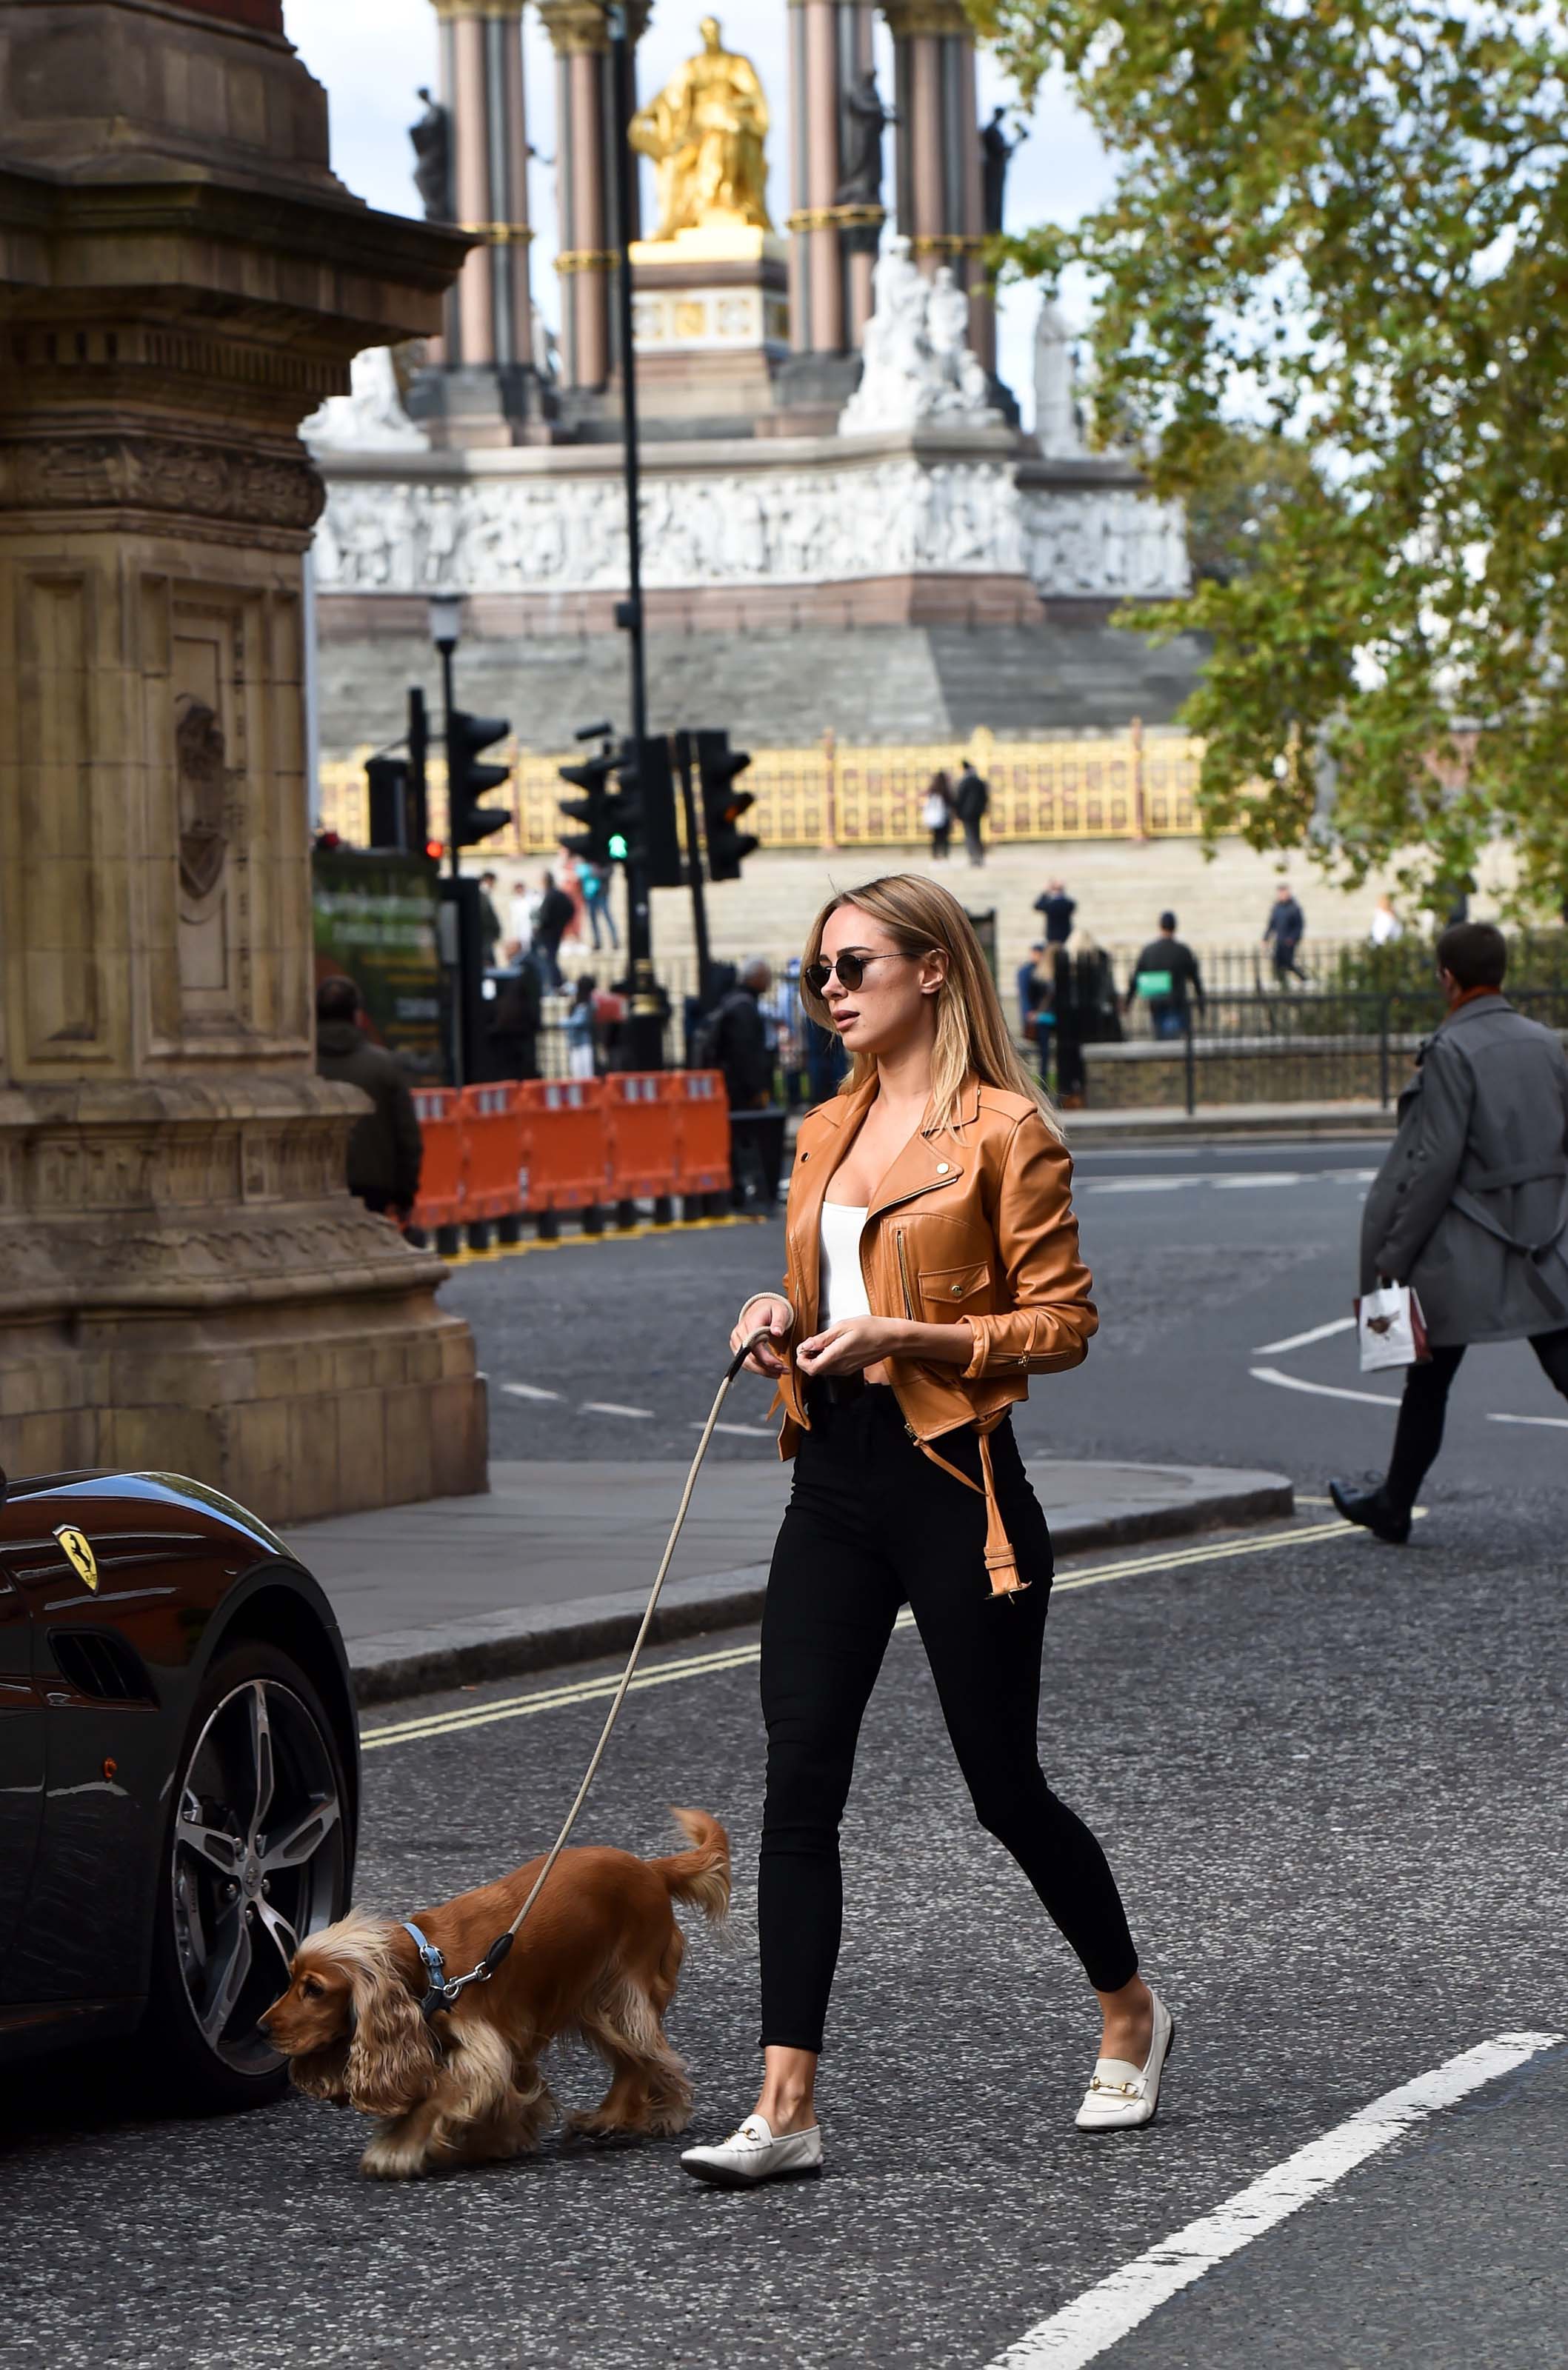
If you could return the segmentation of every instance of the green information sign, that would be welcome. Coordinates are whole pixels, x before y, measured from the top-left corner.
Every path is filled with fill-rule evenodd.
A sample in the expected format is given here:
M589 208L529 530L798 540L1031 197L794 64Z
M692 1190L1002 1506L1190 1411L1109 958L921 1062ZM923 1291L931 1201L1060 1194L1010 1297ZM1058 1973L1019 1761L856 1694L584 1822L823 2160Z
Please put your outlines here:
M412 1075L437 1083L444 1076L443 975L437 939L437 866L432 859L391 851L317 849L312 857L317 981L336 973L347 974L358 986L373 1039L403 1056Z

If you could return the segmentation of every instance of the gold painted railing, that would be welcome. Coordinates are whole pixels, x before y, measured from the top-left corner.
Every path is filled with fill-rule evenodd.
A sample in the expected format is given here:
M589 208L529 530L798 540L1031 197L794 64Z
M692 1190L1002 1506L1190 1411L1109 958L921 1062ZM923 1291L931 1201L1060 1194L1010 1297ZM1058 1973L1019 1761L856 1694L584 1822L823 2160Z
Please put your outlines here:
M920 845L927 837L919 814L932 776L944 769L953 782L969 758L990 785L986 836L998 842L1194 836L1199 829L1193 799L1203 744L1178 732L1144 731L1135 724L1127 732L1009 742L981 729L965 742L873 746L837 743L830 732L815 746L756 752L740 784L756 799L744 822L767 850ZM487 754L513 761L513 823L483 844L480 854L514 857L547 855L559 844L559 765L580 757L543 755L503 746ZM351 844L363 844L368 828L363 765L369 748L321 765L322 823ZM433 757L428 772L432 837L445 837L444 765Z

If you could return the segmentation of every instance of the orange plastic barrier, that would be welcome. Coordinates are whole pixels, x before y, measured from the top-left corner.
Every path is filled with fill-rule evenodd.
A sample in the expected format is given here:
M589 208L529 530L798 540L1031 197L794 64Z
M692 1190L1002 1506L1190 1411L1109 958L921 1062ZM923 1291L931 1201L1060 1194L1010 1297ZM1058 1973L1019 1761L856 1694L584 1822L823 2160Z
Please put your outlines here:
M525 1082L513 1089L523 1123L523 1207L535 1212L595 1208L615 1196L609 1168L604 1080L554 1080Z
M681 1071L665 1074L660 1082L669 1092L675 1107L678 1191L686 1196L727 1191L731 1182L731 1153L728 1102L722 1074L716 1071Z
M602 1080L605 1095L613 1196L618 1201L669 1197L679 1190L676 1142L676 1106L667 1092L669 1073L617 1073Z
M511 1083L500 1083L465 1088L459 1097L460 1121L467 1145L465 1221L493 1221L517 1216L524 1205L523 1183L525 1125L516 1099L519 1089Z
M458 1091L451 1088L421 1087L414 1089L412 1098L424 1139L420 1191L414 1213L415 1222L429 1230L456 1227L464 1218L467 1180L467 1146Z

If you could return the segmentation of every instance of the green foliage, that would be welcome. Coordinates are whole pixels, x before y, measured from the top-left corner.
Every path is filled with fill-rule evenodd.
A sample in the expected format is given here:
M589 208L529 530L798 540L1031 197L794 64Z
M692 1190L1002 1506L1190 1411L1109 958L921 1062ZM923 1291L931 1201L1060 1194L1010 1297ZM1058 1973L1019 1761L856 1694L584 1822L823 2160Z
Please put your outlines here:
M1118 172L1113 198L1070 230L1050 225L1003 244L1004 268L1056 282L1070 261L1089 267L1096 291L1097 432L1144 453L1156 490L1186 499L1211 558L1190 600L1135 613L1156 631L1202 630L1214 657L1183 719L1208 742L1200 796L1206 825L1270 849L1307 845L1349 879L1393 859L1410 887L1470 880L1479 848L1495 834L1514 844L1525 903L1560 904L1568 889L1568 40L1558 6L1503 7L1493 0L971 0L973 14L1030 98L1046 75L1060 72L1099 131Z

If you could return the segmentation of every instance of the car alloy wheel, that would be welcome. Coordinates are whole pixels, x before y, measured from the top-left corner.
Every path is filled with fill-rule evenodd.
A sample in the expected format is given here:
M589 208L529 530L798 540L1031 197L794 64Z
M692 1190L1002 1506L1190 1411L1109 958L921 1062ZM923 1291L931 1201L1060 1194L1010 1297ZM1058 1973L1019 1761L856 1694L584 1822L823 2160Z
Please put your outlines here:
M182 1770L173 1822L170 1862L176 1959L190 2019L206 2047L234 2077L266 2077L281 2061L257 2028L257 2018L285 1988L291 1958L302 1937L334 1919L345 1904L350 1843L339 1763L319 1707L283 1677L266 1670L229 1686L209 1712Z

